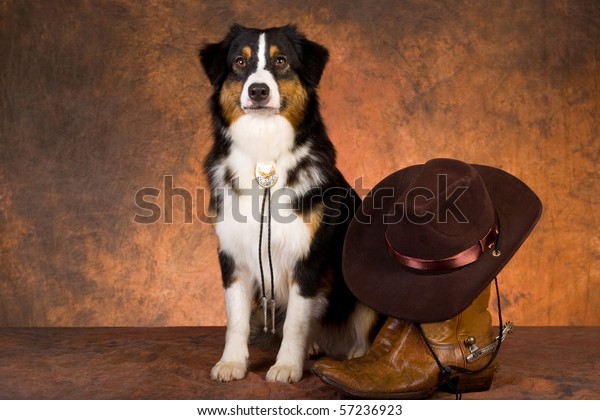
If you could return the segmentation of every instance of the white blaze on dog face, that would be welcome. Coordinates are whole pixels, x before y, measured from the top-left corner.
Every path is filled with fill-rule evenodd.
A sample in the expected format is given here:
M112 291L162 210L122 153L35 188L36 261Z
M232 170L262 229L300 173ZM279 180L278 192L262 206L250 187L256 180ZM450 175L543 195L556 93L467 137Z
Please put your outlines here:
M264 112L267 111L278 112L281 104L278 86L272 73L266 69L269 58L267 48L266 33L260 33L258 43L258 49L256 53L257 59L257 69L247 79L243 87L240 102L242 108L246 113L260 111ZM252 85L260 85L262 84L267 85L269 93L268 100L269 101L258 103L250 97L250 89Z

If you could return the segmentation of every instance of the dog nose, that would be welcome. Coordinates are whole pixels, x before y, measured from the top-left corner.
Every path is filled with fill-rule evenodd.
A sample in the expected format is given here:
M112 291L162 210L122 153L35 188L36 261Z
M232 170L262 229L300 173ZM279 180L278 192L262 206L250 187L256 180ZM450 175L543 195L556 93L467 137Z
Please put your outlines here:
M259 103L265 100L269 97L270 90L267 84L263 83L254 83L249 86L248 91L248 95L251 100L255 102Z

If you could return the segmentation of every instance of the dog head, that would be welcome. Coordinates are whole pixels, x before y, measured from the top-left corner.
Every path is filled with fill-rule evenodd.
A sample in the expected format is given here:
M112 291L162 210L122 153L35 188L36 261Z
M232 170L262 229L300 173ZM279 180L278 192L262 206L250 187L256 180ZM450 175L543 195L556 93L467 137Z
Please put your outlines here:
M213 87L216 101L225 120L229 125L244 114L269 115L283 115L296 128L304 118L309 99L314 93L328 59L328 51L318 44L309 40L292 25L262 30L245 28L235 24L222 42L205 45L200 51L201 63Z

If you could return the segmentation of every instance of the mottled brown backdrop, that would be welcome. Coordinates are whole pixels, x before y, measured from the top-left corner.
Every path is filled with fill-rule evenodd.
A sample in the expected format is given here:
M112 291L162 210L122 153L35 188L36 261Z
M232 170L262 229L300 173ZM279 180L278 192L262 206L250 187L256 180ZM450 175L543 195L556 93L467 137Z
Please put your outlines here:
M498 166L520 177L538 193L545 206L542 221L500 277L505 316L522 325L600 325L600 185L599 181L600 5L595 0L561 1L301 1L271 2L253 1L28 1L0 1L0 326L124 326L221 325L226 322L212 227L202 222L184 223L184 200L200 214L205 206L201 192L206 185L201 166L210 142L207 100L211 89L197 62L197 49L202 43L218 41L233 22L259 27L296 23L309 37L330 48L331 58L321 83L322 110L344 174L351 180L361 178L364 190L395 169L443 156ZM162 191L155 201L163 209L160 220L152 224L134 223L135 214L148 215L134 204L135 192L147 187ZM173 213L166 213L164 199L169 182L192 193L193 200L173 197Z

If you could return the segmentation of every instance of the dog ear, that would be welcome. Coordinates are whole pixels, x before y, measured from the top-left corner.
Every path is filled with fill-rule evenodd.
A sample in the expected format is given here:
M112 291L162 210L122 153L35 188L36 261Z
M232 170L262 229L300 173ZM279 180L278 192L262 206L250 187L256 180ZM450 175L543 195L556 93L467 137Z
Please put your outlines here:
M305 38L301 43L303 62L301 73L303 74L306 82L315 87L319 84L322 74L329 58L329 53L327 49L315 42L309 40Z
M232 40L239 32L243 27L235 23L230 29L227 35L221 42L208 44L201 48L199 52L200 62L212 85L217 85L226 74L227 68L228 68L227 61L228 50Z
M227 50L223 44L224 42L208 44L201 48L199 52L200 62L212 85L217 85L223 76L223 72L227 67L226 61L227 57Z
M296 25L287 25L284 29L295 48L301 63L298 72L300 76L309 86L316 87L320 80L325 67L328 61L329 55L328 50L324 47L315 42L308 40L304 34L298 31Z

